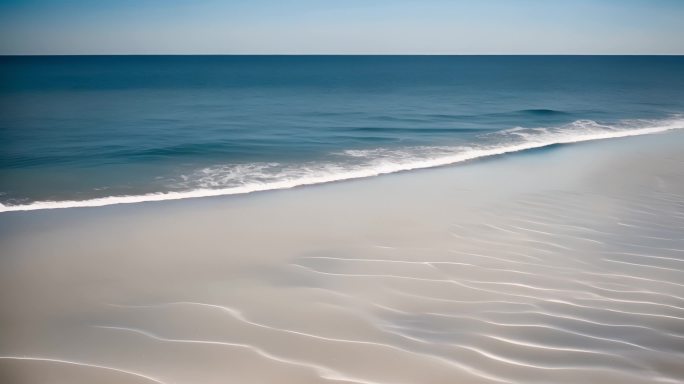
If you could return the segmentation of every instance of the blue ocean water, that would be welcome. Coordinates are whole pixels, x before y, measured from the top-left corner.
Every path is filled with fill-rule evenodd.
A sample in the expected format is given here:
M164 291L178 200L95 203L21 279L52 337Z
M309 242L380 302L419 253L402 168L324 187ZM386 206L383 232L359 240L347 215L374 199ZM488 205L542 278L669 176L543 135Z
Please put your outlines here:
M296 186L455 163L480 157L560 143L660 132L684 126L684 57L676 56L61 56L57 57L0 57L0 210L81 206L237 193Z

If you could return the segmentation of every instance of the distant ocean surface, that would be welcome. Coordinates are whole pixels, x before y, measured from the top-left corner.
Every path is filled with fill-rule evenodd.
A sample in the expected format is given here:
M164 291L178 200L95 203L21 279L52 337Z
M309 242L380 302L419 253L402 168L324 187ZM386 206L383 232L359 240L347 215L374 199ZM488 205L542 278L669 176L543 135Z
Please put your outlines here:
M600 56L65 56L61 57L0 57L0 211L101 205L252 192L334 181L451 164L482 157L564 143L661 132L684 127L684 57Z

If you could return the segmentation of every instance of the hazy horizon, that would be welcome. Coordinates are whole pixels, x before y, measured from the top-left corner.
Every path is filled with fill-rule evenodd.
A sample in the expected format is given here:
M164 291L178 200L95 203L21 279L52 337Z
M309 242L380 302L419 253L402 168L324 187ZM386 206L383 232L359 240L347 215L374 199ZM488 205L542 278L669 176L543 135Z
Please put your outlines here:
M650 1L584 0L571 2L526 0L475 2L438 0L416 1L410 0L365 2L354 0L342 4L307 0L298 0L285 3L267 0L225 2L214 0L195 2L184 0L162 1L154 0L111 2L89 2L80 0L10 1L0 3L0 55L133 55L137 54L194 55L453 55L684 55L684 2L665 0Z
M37 57L44 56L48 57L73 56L474 56L532 56L585 56L589 57L594 56L624 56L626 57L633 56L637 57L642 56L646 57L653 56L673 57L684 56L684 54L671 54L667 53L657 54L642 54L638 53L628 54L621 54L567 53L527 53L511 54L489 53L468 54L430 53L75 53L53 54L0 54L0 57Z

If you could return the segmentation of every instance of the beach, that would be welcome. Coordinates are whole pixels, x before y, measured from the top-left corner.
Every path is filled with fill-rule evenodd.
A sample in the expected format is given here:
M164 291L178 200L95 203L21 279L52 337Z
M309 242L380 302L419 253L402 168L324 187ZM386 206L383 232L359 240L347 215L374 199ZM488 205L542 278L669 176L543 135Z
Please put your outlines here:
M84 208L51 209L0 213L0 381L11 383L326 383L543 383L669 383L684 382L684 150L684 131L676 131L531 149L451 165L374 177L238 195Z

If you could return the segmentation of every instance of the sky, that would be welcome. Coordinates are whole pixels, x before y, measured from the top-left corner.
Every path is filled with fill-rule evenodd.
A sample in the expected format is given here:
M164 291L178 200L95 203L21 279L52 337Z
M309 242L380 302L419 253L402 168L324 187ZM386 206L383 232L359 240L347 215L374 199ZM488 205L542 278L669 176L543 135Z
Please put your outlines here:
M0 54L368 54L684 54L684 0L302 0L0 0Z

